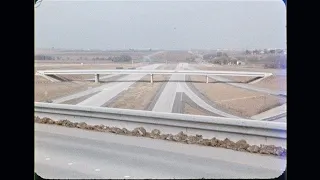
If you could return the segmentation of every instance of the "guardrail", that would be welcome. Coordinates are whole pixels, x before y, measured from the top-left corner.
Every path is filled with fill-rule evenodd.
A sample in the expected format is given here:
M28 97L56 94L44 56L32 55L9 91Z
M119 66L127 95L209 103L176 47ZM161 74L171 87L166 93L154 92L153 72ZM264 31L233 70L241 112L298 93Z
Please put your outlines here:
M45 103L35 102L35 115L41 117L47 117L56 120L66 119L72 122L84 122L91 125L100 125L100 124L122 128L133 129L142 126L148 131L155 129L159 129L161 132L166 133L176 134L181 131L189 135L201 134L205 138L210 138L215 137L219 139L223 139L228 138L233 141L244 139L250 144L255 145L265 144L286 147L286 124L279 122L257 121L253 120L230 118L216 117L195 115L191 115L170 113L165 113L146 111L110 108L83 106Z

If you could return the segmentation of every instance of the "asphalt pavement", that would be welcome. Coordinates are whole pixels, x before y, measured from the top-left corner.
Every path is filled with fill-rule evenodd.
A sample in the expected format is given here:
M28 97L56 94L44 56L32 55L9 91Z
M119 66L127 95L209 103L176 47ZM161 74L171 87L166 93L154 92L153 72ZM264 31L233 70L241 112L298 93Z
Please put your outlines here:
M220 148L208 147L196 145L191 145L148 138L117 135L109 133L95 132L78 129L41 124L35 124L35 170L42 178L80 178L84 179L93 178L116 178L121 179L130 178L162 178L234 178L272 178L280 176L284 170L286 165L286 160L275 157L236 151Z

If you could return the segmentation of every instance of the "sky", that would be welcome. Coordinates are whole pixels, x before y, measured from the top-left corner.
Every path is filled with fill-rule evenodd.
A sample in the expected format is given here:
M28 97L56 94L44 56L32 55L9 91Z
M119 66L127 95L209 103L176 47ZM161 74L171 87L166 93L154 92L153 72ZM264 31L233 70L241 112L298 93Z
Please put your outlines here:
M159 49L232 49L275 48L286 48L286 8L284 4L281 0L260 0L206 1L114 1L103 0L97 1L90 0L73 1L43 0L41 4L35 10L35 48L42 48L89 49L98 49L102 50L115 49L142 49L146 48Z

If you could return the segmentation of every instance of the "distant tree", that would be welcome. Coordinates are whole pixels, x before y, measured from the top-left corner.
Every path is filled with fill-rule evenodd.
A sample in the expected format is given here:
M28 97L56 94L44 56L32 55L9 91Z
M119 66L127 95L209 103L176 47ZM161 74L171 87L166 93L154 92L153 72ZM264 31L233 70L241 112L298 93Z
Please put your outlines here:
M220 57L224 54L222 52L217 52L217 57Z
M203 59L206 60L210 60L215 58L216 56L216 54L205 54L204 56L203 54Z
M285 51L281 49L277 49L276 52L277 54L281 54Z
M217 64L221 65L222 63L220 59L215 59L213 62L213 64Z
M132 60L132 57L128 55L119 55L121 56L116 56L111 58L112 61L117 62L128 62Z
M225 59L223 59L223 64L228 64L228 59L223 58Z
M253 54L257 54L255 55L260 54L260 51L256 49L253 51Z
M275 50L271 50L269 51L271 54L275 54Z
M247 50L246 49L246 53L247 55L252 54L251 51Z

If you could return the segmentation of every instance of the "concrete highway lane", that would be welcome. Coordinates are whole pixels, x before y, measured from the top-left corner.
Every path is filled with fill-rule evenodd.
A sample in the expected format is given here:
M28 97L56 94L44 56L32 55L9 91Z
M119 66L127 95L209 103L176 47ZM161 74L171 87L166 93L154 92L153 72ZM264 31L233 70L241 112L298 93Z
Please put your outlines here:
M116 178L120 179L131 178L207 178L272 178L280 176L284 170L286 165L286 160L271 156L264 156L257 154L252 154L245 152L232 151L227 149L177 143L154 139L139 137L134 137L82 130L78 129L41 124L35 124L35 170L42 178L80 178L84 179L93 178Z
M109 83L107 87L100 92L85 100L77 104L80 105L97 106L101 106L119 94L137 81L144 77L146 75L144 74L132 74L134 75L129 75L122 78L119 81L125 80L130 82L119 82ZM143 68L141 69L155 69L161 65L158 64L156 64L154 65L147 66Z
M108 96L107 99L101 98L101 94L102 96L105 92L105 90L110 90L116 86L120 88L120 92L117 92L117 94L126 89L126 88L140 79L141 79L140 76L144 77L143 76L143 75L127 75L123 77L118 81L125 80L132 80L132 82L123 83L119 82L108 83L104 85L103 85L73 94L55 99L54 98L53 103L61 103L70 100L75 99L80 97L85 96L90 94L99 92L104 91L102 94L98 93L98 100L105 102L108 100ZM161 65L157 64L155 65L150 65L137 68L138 69L154 69L160 66ZM103 76L100 78L101 80L118 76L120 75L105 75L107 76ZM92 99L84 102L83 101L84 105L86 103L92 103ZM111 98L117 95L113 95L108 94ZM92 98L97 98L97 96L96 96ZM99 104L105 104L100 102ZM122 87L119 86L120 83ZM93 101L97 103L97 101L94 101L93 99Z
M154 107L152 111L159 112L172 112L173 107L177 90L177 85L179 84L175 81L184 81L185 77L185 75L181 74L173 74L166 85ZM180 70L183 69L183 63L179 63L176 67L175 71L176 70Z

